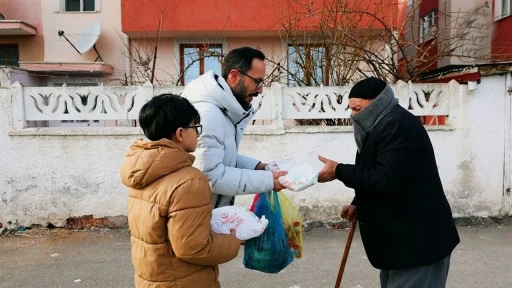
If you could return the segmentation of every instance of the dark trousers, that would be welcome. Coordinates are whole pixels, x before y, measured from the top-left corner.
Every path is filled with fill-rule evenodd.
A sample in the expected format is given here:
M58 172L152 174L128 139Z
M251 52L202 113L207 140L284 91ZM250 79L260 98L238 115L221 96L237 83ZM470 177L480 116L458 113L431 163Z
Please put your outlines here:
M381 270L380 274L381 288L443 288L445 287L449 269L451 255L448 256L437 262L430 265L422 266L408 269L394 270Z

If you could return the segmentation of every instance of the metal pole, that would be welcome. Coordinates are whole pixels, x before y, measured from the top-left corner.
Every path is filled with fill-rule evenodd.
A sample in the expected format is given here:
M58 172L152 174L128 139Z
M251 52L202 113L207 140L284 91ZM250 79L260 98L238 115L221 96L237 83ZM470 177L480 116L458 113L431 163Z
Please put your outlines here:
M83 53L80 53L80 52L64 34L64 31L60 30L58 31L58 35L64 37L67 42L81 55Z

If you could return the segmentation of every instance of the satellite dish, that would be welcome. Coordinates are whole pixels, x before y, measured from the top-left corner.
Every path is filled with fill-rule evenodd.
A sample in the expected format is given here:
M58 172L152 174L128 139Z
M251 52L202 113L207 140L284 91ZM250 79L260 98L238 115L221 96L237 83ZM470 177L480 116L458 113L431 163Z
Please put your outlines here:
M97 21L93 21L88 24L81 32L75 45L64 35L64 31L60 30L58 31L58 35L64 37L71 46L80 54L86 53L88 51L93 47L97 55L97 59L96 57L95 62L99 60L103 62L102 58L95 46L96 43L101 33L101 24Z
M98 21L94 21L90 23L85 27L85 28L79 35L79 37L76 43L77 50L78 50L80 54L82 54L90 50L94 46L98 39L100 35L101 31L101 27L99 22Z

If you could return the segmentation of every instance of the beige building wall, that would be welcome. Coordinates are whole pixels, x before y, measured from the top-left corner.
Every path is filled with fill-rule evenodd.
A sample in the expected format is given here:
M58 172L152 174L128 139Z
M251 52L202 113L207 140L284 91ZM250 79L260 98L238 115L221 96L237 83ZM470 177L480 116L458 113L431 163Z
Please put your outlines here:
M459 47L455 53L461 55L475 56L473 57L460 57L456 56L446 57L439 61L438 67L449 65L464 65L487 62L490 60L491 54L492 28L493 24L492 13L492 1L484 0L449 0L445 1L441 1L439 9L446 9L449 16L445 19L440 19L441 24L447 25L449 27L460 27L456 29L449 30L452 38L462 40L457 42ZM440 50L441 50L444 43L440 43ZM447 2L445 7L443 2ZM467 36L462 37L463 33Z
M132 38L130 41L130 47L131 53L130 59L131 71L128 81L134 85L141 85L150 80L151 74L152 64L156 42L156 38L145 38ZM179 71L179 60L176 60L174 46L174 39L170 38L163 38L159 40L158 45L154 79L153 84L156 86L175 85Z
M124 35L121 31L121 0L100 0L95 2L99 4L99 11L95 12L66 12L58 11L62 0L45 0L40 2L42 3L42 21L44 29L45 38L44 55L44 61L49 62L93 62L97 56L93 48L81 55L62 37L58 37L58 31L63 29L69 40L75 44L82 30L92 21L99 21L101 26L101 34L95 46L103 59L104 63L109 64L114 66L115 72L111 75L104 78L105 85L119 85L119 81L124 80L124 74L126 70L124 53L125 47L123 39Z
M36 36L10 36L4 35L0 36L0 44L18 44L19 50L19 57L20 61L42 61L44 57L44 44L43 26L41 14L41 0L0 0L0 13L2 13L6 20L20 20L37 28Z

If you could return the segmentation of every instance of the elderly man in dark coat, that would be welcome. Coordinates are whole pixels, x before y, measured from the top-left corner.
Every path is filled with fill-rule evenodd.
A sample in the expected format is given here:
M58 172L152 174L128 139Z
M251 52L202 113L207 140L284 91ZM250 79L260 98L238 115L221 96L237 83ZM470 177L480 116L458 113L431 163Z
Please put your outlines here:
M349 92L349 106L351 110L357 151L355 165L338 163L332 160L319 156L320 160L325 164L319 175L319 182L325 182L337 179L356 191L351 205L343 207L341 216L351 221L357 220L365 250L372 265L380 270L381 287L416 287L445 287L449 266L451 252L460 240L453 220L450 206L445 196L439 175L432 145L426 130L417 118L399 105L391 88L382 80L372 77L359 81Z

